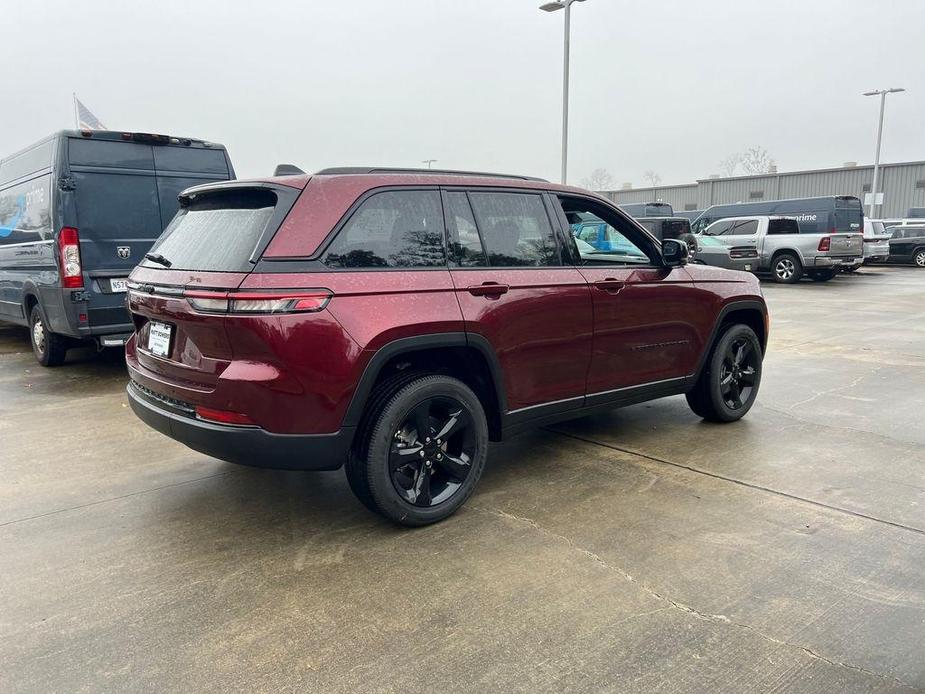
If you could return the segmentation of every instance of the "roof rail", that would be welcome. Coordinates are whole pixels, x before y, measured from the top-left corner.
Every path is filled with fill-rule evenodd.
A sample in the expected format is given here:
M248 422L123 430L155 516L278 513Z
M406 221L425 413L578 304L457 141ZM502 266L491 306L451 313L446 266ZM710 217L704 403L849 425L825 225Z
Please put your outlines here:
M546 179L530 176L492 173L473 171L447 170L440 169L377 167L333 167L318 171L315 175L350 175L373 174L422 174L485 177L515 179L529 181L549 182Z

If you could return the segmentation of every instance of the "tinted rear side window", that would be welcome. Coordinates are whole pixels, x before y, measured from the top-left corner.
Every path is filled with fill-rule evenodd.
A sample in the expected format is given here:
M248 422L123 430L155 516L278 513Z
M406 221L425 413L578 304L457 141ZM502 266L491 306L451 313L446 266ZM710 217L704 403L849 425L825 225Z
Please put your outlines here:
M451 192L446 194L446 209L447 231L449 243L450 258L453 263L461 267L476 267L488 265L486 257L466 193L460 192Z
M266 190L220 191L205 195L179 211L150 252L163 256L170 264L170 269L236 272L246 271L252 267L249 261L274 213L277 202L276 194ZM144 264L149 267L163 267L163 265L145 259Z
M677 239L682 235L690 232L690 224L689 220L667 220L663 223L662 234L662 239Z
M521 266L554 266L560 264L559 253L554 233L541 196L536 194L472 192L470 198L489 258L490 265L498 267Z
M127 142L69 138L68 155L69 163L73 166L99 166L138 169L153 170L154 162L151 145Z
M768 234L796 234L800 231L798 223L792 219L769 219Z
M202 149L178 146L153 146L154 164L158 171L178 171L216 174L223 179L229 174L224 150L212 149Z
M725 234L730 235L753 235L757 233L759 224L758 220L740 220Z
M446 264L442 210L439 191L408 190L378 193L365 200L342 228L321 259L324 264L333 268L438 267Z

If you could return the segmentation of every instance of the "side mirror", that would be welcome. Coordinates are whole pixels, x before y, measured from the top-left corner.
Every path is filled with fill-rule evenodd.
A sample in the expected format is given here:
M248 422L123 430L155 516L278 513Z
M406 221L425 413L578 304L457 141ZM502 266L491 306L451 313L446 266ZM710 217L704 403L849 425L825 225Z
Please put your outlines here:
M667 239L662 242L662 255L665 266L670 267L686 265L689 256L689 252L687 244L681 241L674 239Z

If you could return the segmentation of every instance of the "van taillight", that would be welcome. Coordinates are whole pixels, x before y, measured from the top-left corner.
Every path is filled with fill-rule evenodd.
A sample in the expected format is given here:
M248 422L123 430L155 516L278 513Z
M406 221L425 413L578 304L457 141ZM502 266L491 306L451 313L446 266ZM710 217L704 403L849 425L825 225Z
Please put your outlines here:
M84 287L80 256L78 229L71 227L63 227L60 231L58 238L59 262L63 288L79 289Z
M817 250L820 251L829 251L831 246L831 238L827 236L820 239Z
M204 312L222 313L265 314L316 312L325 309L333 294L327 289L309 289L307 290L297 290L265 292L232 292L188 291L183 294L194 309Z

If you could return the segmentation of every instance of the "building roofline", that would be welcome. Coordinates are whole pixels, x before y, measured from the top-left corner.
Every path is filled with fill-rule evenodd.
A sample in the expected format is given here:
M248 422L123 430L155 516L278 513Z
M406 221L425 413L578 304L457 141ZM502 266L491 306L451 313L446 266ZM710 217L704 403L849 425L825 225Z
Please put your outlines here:
M849 171L866 169L873 170L874 164L866 164L849 167L844 166L815 169L768 173L753 174L738 176L696 179L697 184L713 181L728 181L786 176ZM879 168L884 168L902 166L918 166L925 165L925 161L910 161L906 162L883 163L879 164Z

